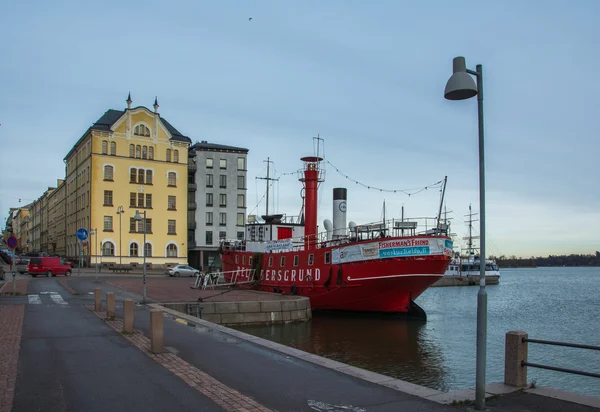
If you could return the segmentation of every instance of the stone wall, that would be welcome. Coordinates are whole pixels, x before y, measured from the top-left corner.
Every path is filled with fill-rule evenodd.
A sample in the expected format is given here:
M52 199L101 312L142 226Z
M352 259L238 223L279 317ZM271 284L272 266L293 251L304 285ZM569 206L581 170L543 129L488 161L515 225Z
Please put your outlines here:
M305 297L294 297L296 298L270 301L213 302L173 303L165 303L161 306L200 318L213 323L225 325L277 324L306 321L312 318L312 313L309 299Z

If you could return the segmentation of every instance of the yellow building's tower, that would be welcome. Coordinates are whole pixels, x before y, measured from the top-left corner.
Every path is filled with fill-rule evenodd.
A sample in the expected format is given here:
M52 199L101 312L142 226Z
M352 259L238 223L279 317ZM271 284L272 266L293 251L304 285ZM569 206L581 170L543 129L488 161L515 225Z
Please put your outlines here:
M158 114L158 103L155 99L153 112L145 107L131 107L132 99L128 96L126 110L108 110L82 137L65 157L67 189L67 255L77 258L80 248L76 235L77 228L86 228L91 234L85 255L89 263L141 265L145 253L148 267L162 267L173 264L187 263L187 166L189 140ZM134 221L135 211L146 212L146 246L143 245L144 223Z

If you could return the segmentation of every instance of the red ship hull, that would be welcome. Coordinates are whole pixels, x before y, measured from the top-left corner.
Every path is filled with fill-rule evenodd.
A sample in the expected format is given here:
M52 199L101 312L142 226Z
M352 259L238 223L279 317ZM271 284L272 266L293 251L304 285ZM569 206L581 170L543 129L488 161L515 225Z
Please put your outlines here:
M446 254L362 259L348 262L333 263L334 246L314 249L274 253L254 253L245 251L225 249L221 251L222 269L226 274L226 281L244 281L254 279L254 282L242 284L238 286L263 291L298 295L310 298L312 309L321 310L403 313L409 312L412 301L430 286L442 277L450 261L450 256ZM350 243L354 248L374 243L366 241ZM407 241L407 238L388 238L381 241Z

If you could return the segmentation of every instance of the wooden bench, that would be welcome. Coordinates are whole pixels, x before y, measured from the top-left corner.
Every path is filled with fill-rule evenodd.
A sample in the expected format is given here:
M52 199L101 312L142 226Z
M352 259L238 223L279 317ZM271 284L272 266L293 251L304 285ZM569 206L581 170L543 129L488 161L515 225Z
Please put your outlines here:
M121 273L130 273L128 272L132 269L131 268L129 265L115 265L108 268L114 273L120 272Z

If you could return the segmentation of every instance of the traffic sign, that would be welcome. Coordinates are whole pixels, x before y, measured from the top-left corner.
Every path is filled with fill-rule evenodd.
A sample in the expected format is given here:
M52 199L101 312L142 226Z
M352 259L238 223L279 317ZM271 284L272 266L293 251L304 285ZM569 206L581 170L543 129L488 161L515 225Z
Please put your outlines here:
M17 238L14 236L10 236L7 240L7 245L10 250L15 249L17 246Z
M88 232L86 229L82 228L81 228L77 230L77 238L82 241L86 240L88 237Z

